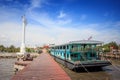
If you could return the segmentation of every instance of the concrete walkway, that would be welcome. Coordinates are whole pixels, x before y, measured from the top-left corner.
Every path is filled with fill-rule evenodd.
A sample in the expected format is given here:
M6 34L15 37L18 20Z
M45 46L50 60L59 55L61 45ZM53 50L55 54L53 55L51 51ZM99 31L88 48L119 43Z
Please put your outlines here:
M32 62L31 63L30 65L29 65L19 72L14 76L13 76L11 80L71 80L70 78L65 72L54 60L48 53L47 54L45 50L43 50L43 53Z

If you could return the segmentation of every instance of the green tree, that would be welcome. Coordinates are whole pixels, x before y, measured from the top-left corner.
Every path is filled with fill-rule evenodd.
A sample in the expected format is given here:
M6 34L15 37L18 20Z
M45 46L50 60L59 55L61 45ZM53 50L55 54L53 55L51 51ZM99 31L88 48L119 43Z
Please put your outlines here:
M26 48L26 52L31 52L31 49L30 48Z
M0 52L19 52L20 50L19 46L17 49L14 45L12 45L9 47L5 47L2 45L0 45Z
M13 52L15 47L12 45L8 48L8 52Z
M110 42L110 43L103 45L102 49L103 47L105 52L110 52L110 47L113 47L114 49L118 49L118 46L116 42Z
M5 49L6 48L2 45L0 45L0 52L3 52Z
M118 49L118 46L116 42L113 42L109 43L109 46L111 46L116 49Z
M119 43L118 49L120 50L120 45Z

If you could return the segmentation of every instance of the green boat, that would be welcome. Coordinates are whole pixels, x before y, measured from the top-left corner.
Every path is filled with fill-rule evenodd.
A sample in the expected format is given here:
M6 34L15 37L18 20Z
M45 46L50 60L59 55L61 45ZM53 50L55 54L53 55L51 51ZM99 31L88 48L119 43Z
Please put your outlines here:
M59 45L54 45L50 47L50 53L54 58L56 61L62 64L70 69L77 69L85 67L83 68L99 67L99 68L110 65L112 64L108 61L106 60L101 60L100 55L101 50L99 46L102 46L103 42L99 41L91 40L81 40L77 41L72 41L68 43Z

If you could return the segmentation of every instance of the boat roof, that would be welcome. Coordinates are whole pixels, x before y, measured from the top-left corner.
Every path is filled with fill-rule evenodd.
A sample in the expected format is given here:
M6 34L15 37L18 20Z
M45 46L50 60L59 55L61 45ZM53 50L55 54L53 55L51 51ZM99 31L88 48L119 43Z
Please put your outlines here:
M70 44L102 44L104 42L92 40L80 40L78 41L72 41L68 43Z
M77 41L70 41L69 43L58 45L54 45L50 47L59 46L60 46L72 44L103 44L103 42L94 40L79 40Z

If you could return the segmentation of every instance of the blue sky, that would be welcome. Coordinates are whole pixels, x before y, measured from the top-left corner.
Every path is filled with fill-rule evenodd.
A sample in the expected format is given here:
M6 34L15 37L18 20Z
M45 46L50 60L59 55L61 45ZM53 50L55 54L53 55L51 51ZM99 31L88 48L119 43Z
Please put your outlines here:
M91 35L93 40L98 40L102 41L106 43L108 42L115 41L120 44L120 14L120 0L0 0L0 44L2 44L8 46L12 44L20 47L22 34L21 35L22 29L22 21L21 16L25 14L28 22L26 29L26 45L29 46L38 46L43 44L47 44L51 43L60 44L75 40L79 40L88 39Z

